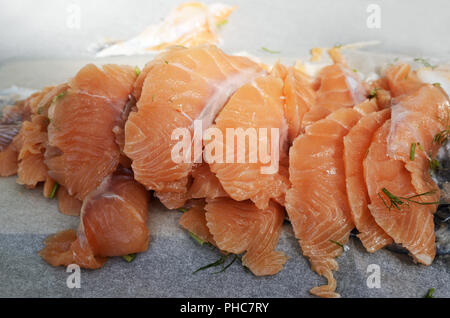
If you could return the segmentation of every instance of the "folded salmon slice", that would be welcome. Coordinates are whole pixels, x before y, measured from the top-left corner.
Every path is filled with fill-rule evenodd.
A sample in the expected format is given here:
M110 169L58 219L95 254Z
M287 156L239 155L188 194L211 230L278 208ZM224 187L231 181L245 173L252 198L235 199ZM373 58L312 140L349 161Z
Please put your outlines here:
M316 93L317 97L314 105L303 117L302 123L305 127L319 120L324 118L332 112L343 107L352 107L364 101L367 96L367 89L363 82L359 78L356 73L349 69L347 65L342 63L336 63L325 67L319 72L318 79L319 86Z
M332 113L327 117L307 127L305 133L296 138L293 145L290 149L290 156L289 175L292 186L287 193L285 206L296 237L305 256L309 258L313 270L328 279L328 284L309 290L312 294L323 297L340 297L336 291L336 283L331 270L338 270L338 264L335 258L341 255L343 251L342 245L346 244L349 238L350 232L354 227L350 212L345 182L344 153L344 147L343 138L361 117L379 109L375 100L368 100L354 108L342 108Z
M18 136L16 138L16 146L19 150L18 157L18 176L17 183L24 185L28 188L34 188L40 182L47 180L47 167L44 162L44 155L46 148L47 138L47 132L48 118L42 115L33 115L31 121L25 121L22 126Z
M10 106L5 106L1 109L2 115L0 119L0 176L10 176L16 174L18 170L18 152L19 154L18 144L14 141L17 137L21 128L23 121L30 120L31 112L29 105L29 100L33 97L29 97L27 100L18 102L14 105Z
M207 205L205 205L207 226L218 248L223 251L236 254L245 253L242 258L242 264L248 268L254 274L258 276L273 275L281 271L287 259L284 253L275 251L276 246L278 242L284 219L284 212L281 206L275 203L271 202L266 209L259 209L250 201L246 201L238 202L228 198L219 198L211 200L207 200Z
M216 175L223 187L230 197L237 201L252 200L258 208L263 209L268 207L270 198L276 200L280 203L284 202L284 197L289 185L287 168L280 164L283 158L287 158L287 124L284 114L282 95L283 83L280 78L272 76L259 77L251 83L243 85L231 98L217 117L213 127L220 130L224 139L220 141L214 139L205 145L205 154L209 153L209 145L216 145L210 149L221 149L223 154L222 158L223 162L216 161L215 157L211 155L213 162L209 162L212 172ZM260 154L264 151L268 155L268 159L265 163L266 158ZM228 134L229 129L233 129L236 134ZM261 139L267 142L261 143Z
M172 151L179 140L172 140L172 134L177 128L190 130L192 139L193 120L202 120L202 130L207 129L212 123L217 114L232 94L240 87L254 78L264 73L263 69L255 63L244 57L227 55L214 46L203 46L195 48L174 48L158 56L144 68L136 82L134 95L137 99L137 111L131 113L125 126L125 141L124 152L132 161L132 166L136 179L148 189L156 190L156 194L168 208L176 208L182 206L187 198L188 184L194 161L200 160L201 152L196 159L192 156L181 162L175 162L172 157ZM171 193L174 193L174 200L171 199Z
M114 172L120 161L120 149L116 143L113 129L121 120L122 111L126 104L133 87L136 76L135 70L129 66L104 65L101 69L91 64L81 69L63 90L52 101L47 111L50 122L48 126L48 144L45 155L45 162L49 169L48 173L50 177L66 188L68 193L83 201L86 195L98 187L104 178Z
M408 198L419 194L412 183L411 173L406 169L404 161L392 159L388 154L388 137L392 122L388 120L377 130L375 134L364 162L364 173L370 201L369 209L376 222L396 243L400 244L408 250L416 261L426 265L430 265L435 255L435 237L433 217L428 205L424 205L415 203L401 204L399 209L392 205L384 190L394 196ZM435 199L433 195L423 195L413 199L420 202L431 202Z
M366 156L374 134L376 130L384 124L390 117L390 110L386 109L381 111L372 113L360 119L358 123L354 126L344 138L344 157L345 169L346 187L352 219L356 227L359 232L358 237L368 252L374 252L393 242L392 238L385 233L376 223L368 208L369 198L364 177L363 161Z
M57 189L57 192L58 208L61 213L68 215L75 216L79 216L81 212L82 205L82 201L81 201L70 195L66 189L67 188L61 187Z
M204 241L209 243L215 246L218 246L214 240L213 236L210 232L208 226L207 228L206 212L204 208L206 203L203 201L201 202L195 202L193 206L186 212L182 215L178 223L184 228L198 237Z
M432 85L424 85L419 89L411 93L403 95L397 98L392 108L391 124L388 137L388 154L391 158L403 161L407 170L411 172L412 183L415 188L417 193L422 193L431 191L435 191L434 195L431 201L439 201L440 195L439 189L437 185L432 179L429 172L430 162L436 155L441 145L434 137L449 127L447 125L450 114L450 107L449 100L446 94L443 90ZM438 206L429 205L430 212L434 212Z
M220 197L228 197L228 195L222 186L219 180L213 172L212 173L209 166L206 162L192 169L192 175L193 181L189 189L188 193L188 197L196 199L201 198L205 198L212 199Z
M45 242L45 247L40 253L41 257L50 264L54 266L67 265L74 263L86 268L98 268L103 266L108 256L118 256L141 252L147 250L149 239L149 232L146 224L147 220L148 194L144 187L135 181L130 170L120 169L111 176L106 177L99 187L84 199L81 214L81 220L78 232L71 230L61 232L48 238Z
M303 124L302 123L305 113L312 109L316 101L316 93L313 87L312 80L304 73L293 67L288 67L284 82L284 87L283 89L286 100L285 101L285 113L287 121L289 127L288 132L288 137L290 144L302 131Z

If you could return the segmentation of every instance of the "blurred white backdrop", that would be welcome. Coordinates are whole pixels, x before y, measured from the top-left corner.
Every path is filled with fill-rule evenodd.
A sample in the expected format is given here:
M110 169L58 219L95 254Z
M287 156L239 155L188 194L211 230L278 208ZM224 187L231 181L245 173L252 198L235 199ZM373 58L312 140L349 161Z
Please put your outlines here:
M442 57L449 56L450 50L449 34L450 30L450 20L448 16L450 5L449 0L341 0L228 0L212 1L206 0L206 3L219 2L240 6L231 16L222 34L224 39L223 48L230 52L246 51L256 54L262 45L281 51L283 56L293 57L305 55L311 46L328 46L338 43L346 43L370 40L380 40L382 45L370 49L376 51ZM0 0L0 63L12 58L43 58L88 57L94 54L87 49L90 45L107 37L115 39L127 39L137 34L147 26L159 22L182 0ZM368 29L366 21L369 15L367 9L370 4L380 5L381 13L381 28ZM79 20L72 15L79 9Z

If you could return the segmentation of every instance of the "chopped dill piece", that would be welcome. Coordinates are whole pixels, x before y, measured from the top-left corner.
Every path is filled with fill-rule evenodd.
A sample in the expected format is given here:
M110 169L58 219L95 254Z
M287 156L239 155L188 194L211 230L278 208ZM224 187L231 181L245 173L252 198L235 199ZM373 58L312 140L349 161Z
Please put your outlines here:
M396 62L400 59L397 57L396 58L395 57L393 61Z
M37 114L40 115L42 114L42 107L39 107L37 110Z
M352 69L353 72L356 73L359 71L356 69Z
M132 254L124 255L122 257L125 261L129 263L131 262L136 258L137 254L135 253Z
M404 80L407 80L409 75L408 73L404 76Z
M437 87L441 87L441 84L438 82L436 82L432 84L433 86Z
M59 187L59 184L57 183L55 183L49 196L49 199L53 199L54 198Z
M344 250L345 250L345 246L341 243L330 239L329 241L339 246Z
M55 102L67 94L67 91L63 91L65 92L62 92L57 95L53 98L53 102Z
M428 205L439 204L439 201L435 202L424 202L413 200L415 198L428 195L435 193L435 190L430 191L423 193L407 197L396 196L394 195L385 188L382 188L382 191L384 194L389 200L390 204L388 205L386 201L383 198L379 192L378 195L383 202L386 207L389 211L393 208L396 208L397 210L401 210L400 206L404 204L409 207L409 203L414 203L422 205Z
M370 90L368 97L370 99L377 97L377 91L381 88L374 88Z
M224 20L220 21L215 25L220 28L221 27L227 24L228 22L227 18L226 20L225 18Z
M442 146L443 144L447 142L450 134L450 128L449 121L450 113L447 113L447 117L445 127L445 129L436 134L433 138L433 142L437 143L437 144Z
M434 298L433 295L433 294L435 290L434 288L430 288L427 293L424 297L425 298Z
M431 65L428 61L423 58L414 58L414 61L417 62L418 62L422 64L426 67L429 67L433 69L437 67L437 65Z
M177 210L184 213L188 211L188 209L186 208L180 208Z
M135 72L137 76L139 76L141 72L141 71L137 65L135 68Z
M412 161L414 160L415 156L416 143L412 143L411 146L410 154L410 158L408 158Z
M164 60L165 65L166 64L168 64L170 63L166 60Z
M431 159L429 163L430 168L432 171L436 171L441 170L441 165L439 161L435 159Z
M200 245L202 246L202 245L206 243L207 245L207 242L202 239L195 234L191 232L189 232L190 236Z
M262 47L261 49L266 52L269 53L274 54L278 54L282 52L278 51L271 50L265 47Z

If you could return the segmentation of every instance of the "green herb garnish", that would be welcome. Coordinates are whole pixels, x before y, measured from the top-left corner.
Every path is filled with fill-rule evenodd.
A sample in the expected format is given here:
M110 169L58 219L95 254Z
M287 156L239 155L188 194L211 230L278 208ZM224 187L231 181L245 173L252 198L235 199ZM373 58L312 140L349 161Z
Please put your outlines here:
M352 71L356 73L358 72L357 69L353 69Z
M53 199L54 198L59 187L59 184L57 183L55 183L49 196L49 199Z
M441 165L439 161L435 159L431 159L429 163L429 166L432 171L436 171L441 170Z
M136 258L137 254L135 253L132 254L124 255L122 257L125 261L129 263L131 262Z
M197 269L197 270L192 273L195 274L200 271L207 269L211 267L214 267L219 266L224 264L228 256L229 255L222 255L218 260L212 263L206 265Z
M429 67L433 69L437 67L437 65L431 65L428 61L423 58L416 58L413 60L422 64L426 67Z
M180 208L177 210L184 213L188 211L188 209L184 208Z
M189 232L190 236L200 245L202 246L203 244L208 243L193 233L191 232Z
M135 72L137 76L139 76L141 72L141 71L137 65L135 68Z
M261 49L266 52L273 54L278 54L282 52L278 51L271 50L265 47L262 47Z
M166 64L168 64L170 63L166 60L164 60L165 65Z
M450 114L448 111L447 116L446 124L445 126L446 128L438 133L433 137L433 142L437 143L437 144L442 146L443 144L447 142L450 134L450 129L449 120Z
M411 145L410 156L410 160L413 161L415 157L415 153L416 145L417 145L416 143L412 143Z
M223 20L217 23L216 26L220 28L221 27L227 24L228 22L228 20L224 19L226 20Z
M370 90L368 97L370 99L375 98L377 95L377 91L381 88L374 88Z
M414 203L422 205L428 205L439 204L439 201L435 202L424 202L413 200L412 199L423 196L429 195L435 193L435 190L430 191L423 193L407 197L396 196L394 195L385 188L382 188L382 191L389 200L390 204L388 205L379 192L378 195L383 202L386 207L390 212L391 208L396 208L397 210L401 210L400 206L404 204L409 207L409 203Z
M427 293L424 297L425 298L434 298L433 295L433 294L435 290L434 288L430 288Z
M339 246L344 250L345 250L345 246L341 243L330 239L329 241Z
M57 95L53 98L53 102L55 102L67 94L67 91L63 91L65 92L62 92Z
M441 87L441 84L438 82L436 82L432 84L433 86L437 87Z

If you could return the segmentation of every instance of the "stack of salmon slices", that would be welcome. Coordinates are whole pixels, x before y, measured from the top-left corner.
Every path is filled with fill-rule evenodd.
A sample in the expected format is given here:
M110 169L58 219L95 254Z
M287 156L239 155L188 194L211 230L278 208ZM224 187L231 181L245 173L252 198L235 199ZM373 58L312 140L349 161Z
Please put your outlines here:
M175 47L157 56L141 71L129 66L105 65L101 68L91 64L84 67L67 83L45 88L12 106L4 107L0 125L0 176L18 175L17 183L33 189L41 182L45 198L57 198L60 212L81 218L78 229L65 230L47 238L40 256L52 266L77 264L85 268L100 268L108 258L147 251L150 237L147 220L150 191L169 209L185 209L179 224L196 237L218 248L223 254L238 254L242 262L254 275L273 275L281 271L288 258L277 246L284 221L289 220L302 252L315 272L325 278L327 283L310 289L311 294L323 297L339 297L333 271L339 270L337 259L344 251L352 230L356 229L358 238L370 254L394 242L407 249L415 262L430 266L435 256L435 238L433 216L440 199L439 188L430 176L429 168L439 149L448 137L449 98L441 87L421 82L407 63L390 66L377 81L365 82L340 57L311 77L292 65L288 67L278 63L270 70L245 57L229 55L212 45L191 48Z

